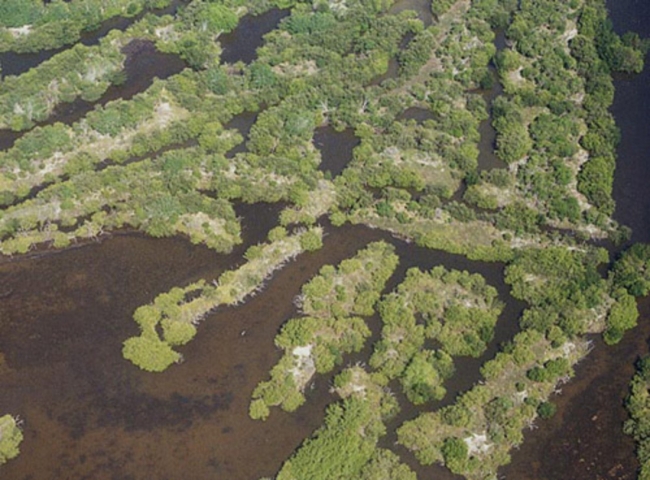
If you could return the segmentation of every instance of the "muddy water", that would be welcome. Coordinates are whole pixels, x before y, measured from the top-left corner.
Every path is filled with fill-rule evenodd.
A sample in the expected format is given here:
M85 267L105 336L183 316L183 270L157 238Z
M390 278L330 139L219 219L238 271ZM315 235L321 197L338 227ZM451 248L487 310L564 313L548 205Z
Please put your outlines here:
M227 63L234 63L241 61L245 63L251 63L256 57L256 51L263 43L263 36L275 28L280 20L290 14L289 10L284 10L274 9L257 16L247 15L241 18L236 29L229 33L219 37L219 41L223 49L221 57L222 62Z
M313 139L314 145L318 148L321 154L321 161L319 169L325 172L329 172L332 177L339 175L353 158L353 149L361 142L354 134L354 129L348 129L338 132L329 126L316 128Z
M199 335L183 352L186 362L158 375L144 373L121 359L120 343L137 330L130 316L136 307L151 300L158 292L202 278L213 278L238 261L238 255L220 256L179 239L156 240L133 236L116 236L98 244L0 264L3 298L0 307L0 350L6 356L0 373L2 409L25 418L25 440L20 456L2 468L8 478L170 478L212 478L251 479L273 474L302 440L321 424L325 406L335 399L328 393L329 379L318 378L305 406L292 416L274 411L267 423L253 422L247 418L248 399L256 383L266 378L279 353L273 345L273 337L282 323L296 313L292 301L301 286L325 263L337 263L372 241L391 238L386 234L369 228L351 226L335 229L329 227L323 250L302 256L276 275L262 294L240 307L219 310L201 325ZM394 241L402 261L388 288L393 288L411 265L426 268L439 264L482 273L506 295L500 282L502 265L473 263L462 257L413 247L401 241ZM273 206L239 206L238 214L245 218L244 235L248 244L267 233L254 219L277 216ZM517 326L515 320L503 317L499 324L507 338ZM379 325L376 320L372 328L378 336ZM478 369L467 376L476 381Z

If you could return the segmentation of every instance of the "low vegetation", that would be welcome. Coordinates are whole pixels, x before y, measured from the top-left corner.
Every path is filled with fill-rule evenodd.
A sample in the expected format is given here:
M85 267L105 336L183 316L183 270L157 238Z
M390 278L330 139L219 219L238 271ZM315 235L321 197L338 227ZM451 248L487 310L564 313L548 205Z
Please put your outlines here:
M334 390L342 397L342 401L332 405L327 409L324 425L314 433L313 437L305 441L291 458L285 462L276 479L281 480L297 480L309 478L315 480L376 479L387 478L398 480L414 480L417 476L405 465L400 463L398 457L389 451L377 448L378 439L385 433L384 421L389 418L396 412L397 404L390 394L373 382L367 372L360 367L351 367L339 374L334 381Z
M293 411L306 401L303 392L315 373L327 373L343 361L343 356L347 353L360 351L371 332L362 317L374 314L374 307L386 282L397 266L398 258L393 252L393 247L383 242L369 244L352 258L343 261L338 267L324 266L317 276L304 285L296 303L303 316L291 319L285 323L275 340L275 345L284 350L283 356L271 372L271 379L260 383L253 393L250 414L253 419L265 419L269 413L269 407L279 405L286 411Z
M20 429L19 424L15 417L9 415L0 416L0 466L13 458L19 455L19 445L23 439L23 435Z
M210 312L220 306L237 305L261 289L273 272L281 268L289 261L304 251L318 248L322 230L318 228L306 231L301 231L292 235L277 236L274 240L264 244L251 247L247 253L247 263L234 270L224 272L212 285L200 280L184 288L175 288L156 297L152 304L139 307L135 312L133 317L141 331L140 335L127 339L124 343L122 352L124 357L142 369L153 372L161 372L183 357L172 348L188 343L196 335L196 325Z

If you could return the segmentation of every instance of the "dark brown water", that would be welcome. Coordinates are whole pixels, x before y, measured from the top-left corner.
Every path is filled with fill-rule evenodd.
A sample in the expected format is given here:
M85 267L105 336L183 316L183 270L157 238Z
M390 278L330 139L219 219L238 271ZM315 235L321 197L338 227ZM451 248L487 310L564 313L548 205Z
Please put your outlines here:
M2 77L12 75L19 75L40 64L66 49L68 47L61 47L63 48L48 50L44 50L33 53L24 53L6 52L0 53L0 66L2 67L1 74Z
M400 114L397 119L400 120L414 120L419 123L422 123L427 120L431 120L435 118L434 114L431 110L419 107L410 107Z
M338 132L329 126L316 128L313 139L314 145L318 148L321 154L321 162L318 168L322 171L330 173L332 177L339 175L353 158L353 149L361 142L354 134L353 129L348 129Z
M202 326L201 335L185 353L186 362L160 376L143 373L120 357L121 341L136 332L130 316L137 304L150 301L159 291L206 276L213 277L226 267L216 255L180 240L153 240L136 237L118 237L102 243L54 255L2 265L6 288L15 292L3 301L0 334L6 361L3 366L0 406L26 419L21 457L3 468L3 474L12 479L109 478L259 478L269 466L277 469L281 460L320 422L318 406L307 408L301 416L275 415L265 425L247 420L248 395L277 354L271 340L276 328L292 310L291 298L306 276L312 276L318 265L305 264L265 295L253 300L243 308L225 310Z
M229 33L219 37L219 41L223 49L221 59L223 63L235 63L239 61L246 63L252 62L256 57L256 51L263 43L263 36L275 28L280 20L289 15L289 10L273 9L257 16L247 15L241 18L236 29Z
M242 251L224 258L181 240L154 240L138 237L116 237L99 244L0 264L3 295L7 295L0 309L0 349L6 356L0 379L5 387L0 394L0 406L27 419L23 454L3 470L13 478L62 478L61 474L79 478L152 478L208 478L218 472L230 478L253 478L276 471L284 458L320 423L324 406L332 400L327 379L318 379L308 395L308 405L292 416L275 412L268 424L252 423L245 413L253 385L266 377L278 354L271 341L280 325L295 312L291 300L324 263L337 263L372 241L392 239L385 233L362 227L347 227L330 231L322 251L304 256L275 277L265 293L239 309L224 309L201 327L201 334L185 352L186 362L158 376L142 373L120 357L120 343L136 331L130 316L135 307L150 300L160 291L201 278L214 278L225 268L237 262ZM393 289L412 265L427 268L442 263L451 268L481 272L495 283L503 297L508 295L501 279L503 265L475 263L462 257L416 247L394 240L402 261L388 288ZM277 218L277 205L239 205L244 241L249 244L264 237ZM516 315L506 314L500 323L501 336L507 338L516 330ZM471 371L469 386L477 379L480 362L472 361L458 370ZM185 457L191 461L192 468L172 466ZM358 359L371 353L369 347ZM375 338L380 330L374 323Z
M622 137L618 149L618 159L614 187L614 197L616 201L615 217L618 222L631 227L633 231L632 242L650 242L650 188L648 182L650 178L650 125L648 121L650 113L650 57L647 57L645 70L639 75L624 77L617 77L615 83L615 99L611 110L622 133ZM650 2L642 0L609 0L608 5L615 30L620 33L631 30L640 34L642 38L650 38Z
M372 241L391 238L381 231L350 226L329 230L323 250L300 257L274 277L265 291L242 307L221 309L202 324L198 336L183 352L186 362L158 375L143 373L120 357L121 341L137 332L130 315L136 307L151 300L158 292L202 278L211 279L238 261L238 255L220 256L180 239L156 240L135 236L116 236L101 243L0 264L3 300L0 306L0 348L5 358L0 371L0 406L26 420L22 455L2 468L8 478L147 478L192 479L214 478L251 479L273 474L293 449L321 423L324 406L332 400L327 379L317 379L306 404L293 416L275 410L267 423L253 422L247 416L248 401L255 384L266 377L279 355L272 340L280 325L295 313L292 299L324 263L338 263ZM403 260L389 288L395 286L409 266L419 265L426 268L442 263L448 267L483 272L502 292L501 265L472 262L462 257L414 247L400 241L394 241ZM259 228L254 219L274 217L273 206L241 206L237 213L246 219L243 233L249 244L255 235L265 235L267 226ZM517 323L504 317L499 324L508 337Z
M228 130L231 129L236 129L244 139L241 143L237 145L227 152L225 156L228 158L232 158L239 153L245 153L247 150L246 143L249 137L250 130L257 119L259 112L250 112L246 111L235 116L228 122L224 125L224 129Z

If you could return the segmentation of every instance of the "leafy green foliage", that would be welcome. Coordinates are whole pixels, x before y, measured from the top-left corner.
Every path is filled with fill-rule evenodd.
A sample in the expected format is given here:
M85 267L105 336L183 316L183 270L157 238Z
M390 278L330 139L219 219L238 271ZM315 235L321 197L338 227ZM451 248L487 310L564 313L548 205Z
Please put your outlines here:
M457 438L447 438L444 442L441 450L445 464L453 473L460 473L464 471L464 466L468 457L468 448L466 442Z
M443 352L437 352L438 358L433 358L433 352L418 352L407 366L401 379L407 399L416 405L422 404L430 401L442 399L445 393L445 389L441 384L445 377L440 374L441 370L450 377L454 370L452 358ZM441 361L447 368L445 369L438 365Z
M397 457L376 447L378 439L385 433L384 419L394 412L395 404L394 400L369 378L368 374L359 367L353 367L342 372L334 381L336 388L343 400L328 407L323 426L315 432L313 436L305 441L291 458L285 462L277 477L278 480L295 480L306 479L321 480L363 478L412 480L416 477L407 466L399 464ZM395 477L386 475L394 471ZM375 471L378 475L367 477ZM388 469L381 473L381 467Z
M170 4L170 0L112 0L108 2L99 3L93 0L85 0L69 2L57 1L44 3L39 0L3 0L0 4L0 26L18 28L28 25L29 29L22 35L0 35L0 51L12 50L22 52L32 52L53 49L78 41L82 32L98 28L102 22L116 16L131 17L139 13L144 9L161 8Z
M539 416L543 419L547 419L552 417L555 413L557 409L556 405L551 402L542 402L537 408L537 412Z
M614 283L618 286L626 288L631 295L638 297L647 295L650 290L650 245L646 244L635 244L623 253L620 259L617 260L613 267Z
M379 306L383 324L381 340L376 343L370 364L388 378L400 378L407 397L416 404L444 397L443 381L454 373L451 356L465 355L478 356L483 352L492 336L493 329L502 307L496 298L497 292L479 275L456 271L448 271L442 267L437 267L426 273L413 269L408 270L404 281L397 290L384 298ZM421 350L426 338L436 339L441 345L441 351L434 352ZM418 322L417 315L423 319L422 323Z
M311 252L320 249L322 246L322 238L318 235L317 235L312 232L307 232L301 236L301 246L303 250Z
M319 274L303 286L301 296L297 299L304 316L291 319L285 323L275 339L275 344L286 352L279 362L272 368L270 381L260 382L254 391L249 412L253 418L265 419L268 414L260 405L261 400L266 407L280 405L285 411L293 411L304 402L303 390L315 373L326 373L342 362L344 354L361 350L371 333L364 320L353 315L372 315L381 291L397 265L398 258L394 253L394 247L384 242L374 242L353 257L342 261L338 267L327 265L321 268Z
M532 309L524 318L528 321L527 325L544 332L550 325L545 325L545 319L552 319L569 337L585 331L589 322L593 319L591 309L601 302L608 289L608 284L597 271L598 264L609 260L605 250L595 250L584 252L571 251L567 249L551 247L544 249L531 249L520 252L514 261L506 269L506 282L512 285L512 296L531 303Z
M0 466L9 460L19 455L19 445L23 439L23 435L17 423L15 418L10 415L5 415L0 418Z
M180 361L181 357L178 353L173 350L170 345L157 338L153 338L150 336L131 337L125 341L122 350L123 357L142 369L151 372L161 372L168 368L173 363Z
M636 299L624 289L619 289L614 291L612 295L616 303L611 308L607 320L607 327L603 335L605 342L610 345L618 343L622 339L624 332L636 326L639 314L636 303Z
M286 462L278 475L278 480L288 480L308 478L316 480L347 479L360 477L364 465L370 461L374 452L374 446L379 434L383 433L383 426L376 423L376 414L364 400L351 398L329 407L326 414L325 425L315 434L314 438L304 442L296 456ZM360 431L367 431L366 435L361 435Z
M630 418L625 422L624 427L625 433L632 436L637 444L637 457L640 463L639 480L646 480L650 478L650 357L646 356L639 360L637 367L637 371L630 384L630 393L626 400L626 405Z
M416 480L416 475L406 464L401 464L398 456L391 451L386 449L377 449L374 454L369 463L365 465L361 473L360 480Z

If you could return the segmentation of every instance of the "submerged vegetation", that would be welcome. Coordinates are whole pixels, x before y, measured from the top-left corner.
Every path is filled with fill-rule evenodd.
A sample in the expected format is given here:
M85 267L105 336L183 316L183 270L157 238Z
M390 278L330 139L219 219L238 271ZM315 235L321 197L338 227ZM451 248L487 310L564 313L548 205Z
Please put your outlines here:
M161 293L132 314L141 334L123 341L123 356L145 371L161 372L183 358L179 350L196 336L198 323L219 307L239 304L263 287L273 272L298 255L321 248L326 230L351 222L385 230L406 241L487 262L504 262L504 278L514 298L526 302L517 333L493 358L485 358L504 303L482 276L438 266L427 272L411 267L391 292L384 291L400 260L390 244L377 241L336 266L325 265L296 298L297 315L285 323L274 342L284 355L252 393L249 414L254 419L267 419L273 405L291 413L305 401L304 393L314 375L338 370L333 389L342 399L328 408L324 424L283 465L276 479L416 479L395 452L377 445L400 406L395 387L422 412L398 427L398 442L412 451L422 464L439 463L469 479L493 479L523 438L523 429L554 413L551 396L590 350L589 334L601 333L608 344L616 343L638 320L635 298L650 291L648 246L633 246L602 276L610 257L594 240L624 241L629 231L612 220L612 190L618 130L608 109L613 99L612 73L641 71L646 43L633 34L620 37L613 32L602 1L437 0L430 5L431 24L391 1L349 0L339 2L284 0L246 2L195 0L182 4L174 17L138 14L170 5L171 1L63 1L11 0L0 5L0 51L27 52L61 47L114 16L136 16L128 29L111 31L95 45L76 44L20 75L5 77L0 84L0 128L24 132L0 157L0 253L11 256L47 246L61 248L128 227L158 238L179 235L224 254L242 242L241 225L233 207L238 203L282 203L279 225L268 232L268 241L247 249L244 262L215 279L205 279ZM111 85L128 83L129 48L142 44L181 57L188 67L133 96L100 104L83 117L67 124L54 121L62 104L100 99ZM282 8L285 16L266 34L252 61L224 62L228 36L245 16L273 9ZM313 139L317 128L353 131L359 142L341 174L332 175ZM480 381L438 408L459 357L481 358ZM479 125L490 117L496 133L495 151L504 168L479 166ZM377 313L382 325L367 366L342 366L347 354L360 351L371 336L368 319ZM504 91L489 106L483 94L497 80ZM241 116L256 116L249 131L230 128ZM503 30L507 45L497 53L494 30ZM426 113L420 121L405 114L414 108Z

